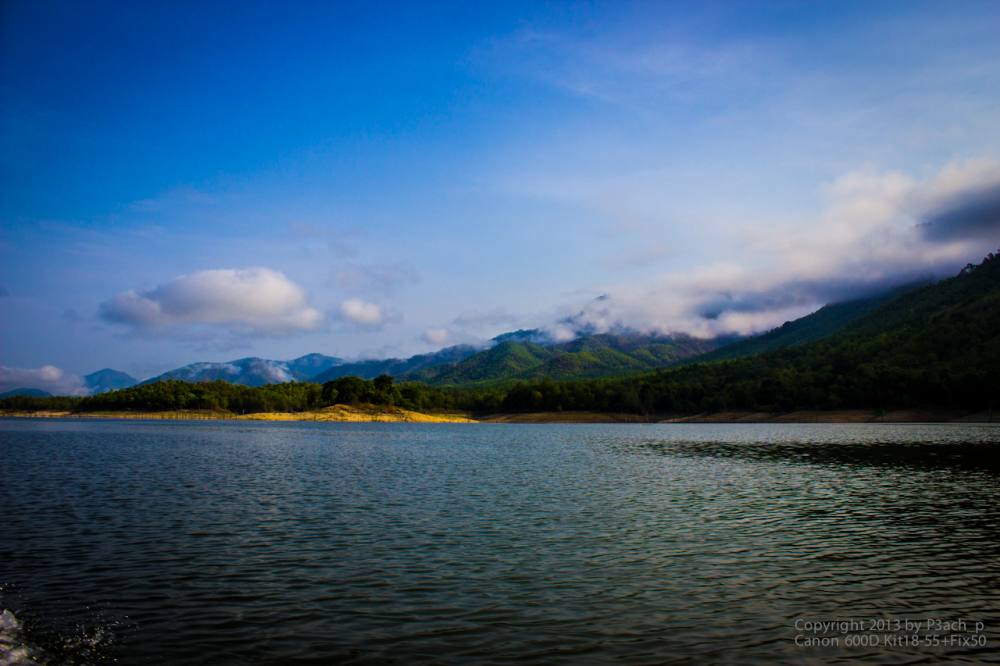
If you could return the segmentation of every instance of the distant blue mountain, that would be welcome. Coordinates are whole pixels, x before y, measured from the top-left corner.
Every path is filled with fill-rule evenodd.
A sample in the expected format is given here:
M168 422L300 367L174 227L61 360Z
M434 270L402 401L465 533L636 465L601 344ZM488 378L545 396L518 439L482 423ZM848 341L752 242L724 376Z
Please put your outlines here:
M108 368L106 368L84 376L84 381L85 385L91 394L101 393L130 387L137 384L138 380L126 373Z
M268 384L310 380L313 376L343 363L342 359L313 353L288 361L273 360L251 357L225 362L205 362L195 363L172 370L142 382L144 384L173 379L191 382L213 381L220 380L248 386L260 386Z
M344 363L342 359L317 353L312 353L286 362L289 371L297 381L305 381L330 368Z
M48 397L52 395L51 393L40 389L32 388L17 388L0 393L0 399L12 397Z

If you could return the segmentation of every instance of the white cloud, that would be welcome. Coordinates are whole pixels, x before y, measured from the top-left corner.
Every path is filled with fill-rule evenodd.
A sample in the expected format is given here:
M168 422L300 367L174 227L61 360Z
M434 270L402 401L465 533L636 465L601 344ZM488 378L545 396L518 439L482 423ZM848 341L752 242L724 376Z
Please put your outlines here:
M447 343L450 338L450 332L445 328L429 328L424 331L421 337L424 341L430 344L441 346Z
M150 329L203 324L223 327L241 333L286 334L316 329L322 322L322 313L308 305L304 290L280 272L266 268L204 270L180 276L147 291L128 290L101 304L99 313L107 321L128 325L138 329Z
M995 210L983 204L984 196L1000 192L1000 162L982 160L950 164L932 177L919 179L905 174L864 169L841 176L825 188L826 211L814 219L782 223L764 219L748 225L746 219L728 229L742 251L730 259L689 271L664 273L642 282L598 286L605 295L565 314L550 330L574 329L604 331L622 327L708 337L716 335L757 333L804 315L826 304L870 294L915 280L952 274L968 261L977 261L997 244L998 238L983 238L983 223L970 212L959 220L972 219L966 234L950 212ZM951 224L946 233L934 234L935 224Z
M343 320L362 326L371 327L376 327L382 324L386 318L382 308L375 304L367 302L359 298L352 298L343 302L340 307L340 315Z
M59 368L51 365L45 365L38 368L28 369L0 366L0 392L5 392L13 389L24 388L40 389L56 395L83 395L88 392L82 380L79 376L65 372Z
M558 343L570 341L576 337L576 331L567 325L558 324L546 329L552 338L552 340Z

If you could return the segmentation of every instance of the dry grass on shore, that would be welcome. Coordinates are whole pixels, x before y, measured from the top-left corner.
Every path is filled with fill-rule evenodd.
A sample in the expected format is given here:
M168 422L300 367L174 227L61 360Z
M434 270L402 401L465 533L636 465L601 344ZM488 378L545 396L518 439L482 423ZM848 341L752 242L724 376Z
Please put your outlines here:
M31 411L8 410L0 411L1 417L30 418L133 419L138 420L224 420L279 421L348 422L399 422L422 423L468 423L474 420L460 414L428 414L399 408L370 405L337 405L323 409L304 412L264 412L241 415L226 411L198 410L138 411L105 411L78 413L63 411Z
M393 407L382 407L371 405L335 405L324 409L300 413L272 412L256 413L235 417L242 420L281 421L359 422L397 422L420 423L470 423L476 421L460 414L430 414Z

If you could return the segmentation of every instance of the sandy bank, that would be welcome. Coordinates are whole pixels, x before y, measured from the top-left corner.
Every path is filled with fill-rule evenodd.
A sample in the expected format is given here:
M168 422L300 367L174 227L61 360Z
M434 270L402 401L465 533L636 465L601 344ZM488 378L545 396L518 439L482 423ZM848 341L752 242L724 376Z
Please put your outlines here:
M399 408L370 405L336 405L324 409L305 412L267 412L242 415L226 412L203 410L182 410L151 412L112 411L77 413L62 411L36 411L0 410L0 417L27 418L85 418L108 419L176 420L310 421L315 422L496 423L528 424L591 423L745 423L951 423L955 422L978 423L1000 422L1000 413L920 410L896 410L887 412L870 410L798 411L783 413L730 411L689 415L641 415L621 413L583 412L548 412L489 415L474 419L458 413L423 413Z
M365 422L398 422L421 423L471 423L476 421L463 415L457 414L432 414L391 407L379 407L367 405L350 406L346 405L336 405L325 409L301 413L271 412L256 413L235 417L244 420L281 421Z
M203 410L137 411L106 411L75 413L64 411L31 411L0 410L0 417L29 418L83 418L106 419L173 420L238 420L261 421L310 421L333 422L399 422L422 423L467 423L475 421L459 414L428 414L399 408L368 405L337 405L324 409L305 412L266 412L241 415L230 412Z

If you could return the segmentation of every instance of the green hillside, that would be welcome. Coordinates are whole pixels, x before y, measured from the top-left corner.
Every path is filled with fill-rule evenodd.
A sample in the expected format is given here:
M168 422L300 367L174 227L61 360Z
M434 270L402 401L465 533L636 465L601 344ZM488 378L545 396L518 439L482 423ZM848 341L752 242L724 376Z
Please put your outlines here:
M516 378L539 367L552 357L552 350L534 343L506 341L478 353L452 366L435 368L411 375L406 378L440 385L470 384Z
M585 410L661 413L691 413L732 409L771 410L858 408L916 408L979 410L1000 407L1000 257L991 254L978 266L969 266L957 276L907 293L886 302L822 341L742 359L695 364L627 379L584 382L536 382L520 384L507 392L501 406L510 411Z
M332 367L312 377L310 381L321 383L348 376L354 376L366 379L371 379L384 374L399 378L410 376L435 368L449 367L475 354L476 348L466 345L456 345L432 353L417 355L404 359L395 358L383 359L372 359L346 363Z
M631 333L627 334L601 334L584 336L565 343L544 346L536 343L510 340L502 342L451 366L434 368L403 376L409 380L417 380L442 386L477 385L539 378L560 379L577 379L639 373L664 367L712 349L717 343L684 336L670 337L658 337Z
M772 351L805 345L829 337L893 299L915 288L913 284L877 296L826 305L810 315L785 323L781 326L765 333L731 343L690 360L687 362L700 362L731 359L757 355Z

